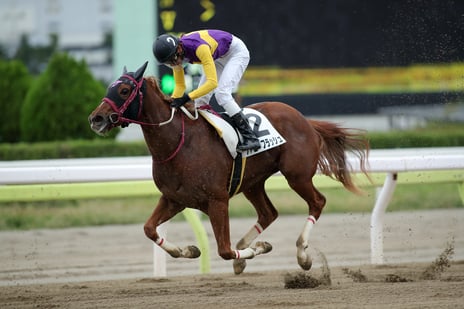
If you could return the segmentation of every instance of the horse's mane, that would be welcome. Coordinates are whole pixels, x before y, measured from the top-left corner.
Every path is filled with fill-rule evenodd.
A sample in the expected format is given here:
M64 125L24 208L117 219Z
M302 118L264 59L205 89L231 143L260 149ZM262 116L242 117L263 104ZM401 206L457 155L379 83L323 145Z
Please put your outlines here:
M148 86L149 87L153 89L157 96L158 96L164 100L165 101L170 101L170 97L163 93L160 88L159 85L159 81L153 76L147 76L149 77L145 77L145 80Z

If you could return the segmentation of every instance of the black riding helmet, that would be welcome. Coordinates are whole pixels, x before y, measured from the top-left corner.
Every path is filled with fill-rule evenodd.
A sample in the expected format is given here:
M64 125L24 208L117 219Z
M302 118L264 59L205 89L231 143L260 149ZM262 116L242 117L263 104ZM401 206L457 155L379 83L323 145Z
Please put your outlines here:
M179 44L179 39L173 35L167 34L163 34L158 37L153 44L153 53L155 57L160 63L167 63L176 52Z

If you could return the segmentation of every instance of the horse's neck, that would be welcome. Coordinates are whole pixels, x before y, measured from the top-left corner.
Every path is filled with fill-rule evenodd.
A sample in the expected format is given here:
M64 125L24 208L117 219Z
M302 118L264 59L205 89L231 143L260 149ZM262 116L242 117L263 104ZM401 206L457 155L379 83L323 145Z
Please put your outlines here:
M143 122L155 125L141 125L142 131L148 148L155 160L162 160L170 156L179 143L182 132L182 120L179 116L179 112L176 113L170 122L160 126L156 125L165 122L171 118L171 109L168 102L154 93L151 93L145 97L142 115L140 120Z

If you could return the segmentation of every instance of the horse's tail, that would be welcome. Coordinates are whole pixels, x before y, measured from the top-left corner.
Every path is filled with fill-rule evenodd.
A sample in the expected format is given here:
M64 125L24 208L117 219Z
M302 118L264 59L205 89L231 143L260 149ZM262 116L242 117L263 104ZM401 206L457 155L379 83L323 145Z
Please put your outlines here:
M353 153L359 159L361 171L370 179L366 166L369 149L369 142L365 136L365 132L361 130L352 130L341 127L334 123L322 121L310 120L308 121L315 129L321 138L321 154L318 161L318 168L323 174L335 179L342 183L345 188L350 191L357 194L364 192L355 185L351 177L349 166L347 166L346 151Z

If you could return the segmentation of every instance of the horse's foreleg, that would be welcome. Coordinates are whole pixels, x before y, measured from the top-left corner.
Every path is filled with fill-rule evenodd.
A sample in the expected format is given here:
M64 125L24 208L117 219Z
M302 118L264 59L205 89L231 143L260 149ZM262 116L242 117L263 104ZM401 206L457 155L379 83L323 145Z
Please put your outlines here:
M187 258L197 258L201 255L201 251L197 247L192 245L181 248L176 245L169 242L166 239L159 237L155 241L155 243L173 257L176 258L182 257Z
M219 201L214 201L209 204L208 213L215 236L218 248L218 253L224 260L235 259L249 259L254 257L257 255L269 252L272 248L272 246L265 242L257 242L255 246L242 249L232 250L230 239L230 230L228 210L228 205L226 200L225 202Z
M235 260L248 259L254 258L255 256L266 253L270 252L272 250L272 246L269 242L257 241L254 246L248 247L244 249L239 250L235 250Z
M175 258L181 257L188 258L198 258L201 254L200 250L194 246L189 246L182 248L168 241L164 238L160 237L157 231L157 227L161 224L167 221L185 208L181 207L173 207L166 198L162 196L159 201L157 206L152 214L145 224L144 229L146 236L153 241L170 255Z

